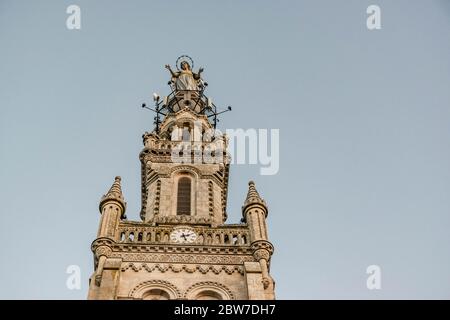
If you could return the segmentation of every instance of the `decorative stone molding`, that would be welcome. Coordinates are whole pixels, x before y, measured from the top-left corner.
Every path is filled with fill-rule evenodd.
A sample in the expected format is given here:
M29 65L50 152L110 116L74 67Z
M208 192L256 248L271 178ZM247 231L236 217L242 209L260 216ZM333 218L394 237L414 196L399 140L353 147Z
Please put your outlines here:
M254 251L261 249L267 250L270 255L272 255L274 251L274 247L273 246L269 241L264 240L261 240L253 242L252 241L251 248Z
M225 186L221 191L221 199L222 217L222 221L224 222L226 221L228 216L226 211L227 195L227 186Z
M273 253L274 249L272 244L269 242L265 240L261 240L254 242L251 244L251 248L253 252L253 256L257 262L258 260L265 259L268 263L270 260L270 258Z
M242 266L234 265L188 265L166 264L159 264L137 263L129 263L122 266L120 271L124 272L130 270L137 272L143 270L151 273L156 270L164 273L169 270L175 273L178 273L183 271L189 273L199 272L203 274L207 274L208 272L212 272L215 274L220 274L222 271L228 274L232 274L237 271L240 274L244 274L244 269Z
M159 210L161 194L161 181L159 178L156 183L156 191L154 207L154 215L158 215L159 214Z
M175 172L181 171L188 172L192 174L197 178L201 177L201 173L199 169L193 166L185 165L179 165L174 167L173 167L167 172L168 176L172 176Z
M180 291L176 286L169 282L164 280L149 280L139 284L131 290L129 294L129 298L136 299L142 299L143 295L147 292L152 289L159 289L163 290L169 294L171 299L179 299L183 296Z
M95 252L95 256L97 259L101 257L101 256L110 257L112 252L112 249L110 247L106 246L100 246L96 248Z
M115 243L112 239L104 237L100 237L102 238L98 238L92 242L91 247L92 252L95 253L97 252L100 247L101 247L100 252L106 252L104 251L108 249L105 249L102 247L106 247L111 250L111 249Z
M172 263L201 264L233 265L240 265L246 262L251 261L255 261L253 257L249 255L203 255L181 254L163 254L141 253L121 253L113 252L109 257L117 258L121 258L127 262L139 262Z
M196 299L197 295L205 291L211 291L217 293L221 296L223 300L234 300L235 296L229 288L222 284L217 282L206 281L196 283L188 288L184 294L182 299Z
M155 217L147 222L150 223L160 223L179 224L187 223L200 224L210 224L213 222L211 218L200 217L185 215L180 215L178 216L161 216Z
M152 229L150 230L159 229L172 230L174 226L156 226L150 223L145 223L138 221L132 221L129 220L125 221L120 221L119 228L125 228L129 229L134 228L134 230L138 230ZM212 228L207 226L196 226L194 230L201 231L213 231L217 230L222 231L231 231L229 232L238 231L248 231L248 225L244 223L237 223L233 224L228 224L220 225L216 227Z
M232 247L230 246L185 246L156 244L152 245L136 245L122 244L118 244L113 246L113 255L117 254L128 253L183 253L197 254L198 253L204 254L237 255L235 254L243 255L247 255L252 256L252 250L247 246Z
M270 257L270 255L268 251L264 249L259 249L253 253L253 257L254 257L256 261L258 261L262 259L266 259L264 260L269 261Z
M214 194L213 183L214 182L210 181L208 183L208 207L209 215L212 219L214 216Z
M223 178L224 179L219 179L216 175L210 174L202 174L200 178L203 179L213 180L215 183L223 188L227 185L227 177Z

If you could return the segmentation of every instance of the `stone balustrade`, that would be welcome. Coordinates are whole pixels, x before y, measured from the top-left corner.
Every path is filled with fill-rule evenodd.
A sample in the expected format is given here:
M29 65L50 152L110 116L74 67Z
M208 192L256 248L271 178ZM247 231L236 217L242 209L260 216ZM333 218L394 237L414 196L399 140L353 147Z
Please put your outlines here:
M191 227L197 234L197 238L194 244L205 245L232 246L242 246L249 245L250 238L248 230L241 228L213 228L215 229L205 228ZM128 225L120 225L119 229L117 242L122 243L151 244L157 244L170 243L170 234L173 230L173 228L167 227L151 227Z

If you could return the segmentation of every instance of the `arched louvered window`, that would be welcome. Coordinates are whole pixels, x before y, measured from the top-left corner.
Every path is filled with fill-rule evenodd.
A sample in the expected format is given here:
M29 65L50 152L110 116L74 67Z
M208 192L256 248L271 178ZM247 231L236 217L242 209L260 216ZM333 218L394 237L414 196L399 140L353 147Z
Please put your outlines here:
M191 209L191 179L187 177L183 177L178 180L177 208L177 215L190 215Z

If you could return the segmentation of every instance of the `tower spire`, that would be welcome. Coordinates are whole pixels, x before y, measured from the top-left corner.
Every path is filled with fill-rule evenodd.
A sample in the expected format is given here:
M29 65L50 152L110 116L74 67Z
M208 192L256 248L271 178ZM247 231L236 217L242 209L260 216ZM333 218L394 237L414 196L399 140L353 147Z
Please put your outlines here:
M250 181L249 184L248 193L242 209L243 216L242 221L248 225L250 232L251 247L253 256L257 262L258 260L262 279L263 288L260 288L260 294L267 299L274 299L274 282L269 273L269 264L270 258L273 253L273 245L268 240L268 234L266 221L268 210L266 203L260 196L256 189L254 181Z
M246 211L247 207L254 204L258 204L264 207L264 208L267 214L267 206L265 201L260 196L257 190L256 189L254 181L249 181L248 186L249 184L247 196L244 202L244 204L242 208L243 213ZM244 218L245 220L245 216L244 214Z
M102 197L100 202L99 207L100 212L102 212L102 208L105 203L109 201L114 201L118 203L122 206L122 218L125 217L125 213L126 205L122 191L121 186L121 178L120 176L116 176L114 181L111 187L108 192L104 195Z

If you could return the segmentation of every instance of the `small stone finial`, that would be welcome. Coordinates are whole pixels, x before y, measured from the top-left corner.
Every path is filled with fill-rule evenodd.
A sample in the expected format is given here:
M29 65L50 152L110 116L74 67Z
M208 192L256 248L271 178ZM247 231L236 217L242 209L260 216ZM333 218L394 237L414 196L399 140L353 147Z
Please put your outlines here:
M267 211L267 206L265 202L260 196L257 190L256 189L254 181L249 181L248 186L249 184L247 196L244 202L243 209L243 213L247 207L252 204L259 204L265 207Z
M121 187L121 178L120 176L116 176L114 181L111 187L108 192L104 195L102 197L99 206L100 212L102 212L102 207L104 203L110 200L114 200L121 204L123 208L122 216L124 217L125 216L125 212L126 204L124 200L124 198Z
M254 181L249 181L248 186L249 184L248 193L245 202L246 203L251 202L257 200L258 202L263 201L259 195L259 194L256 189Z

